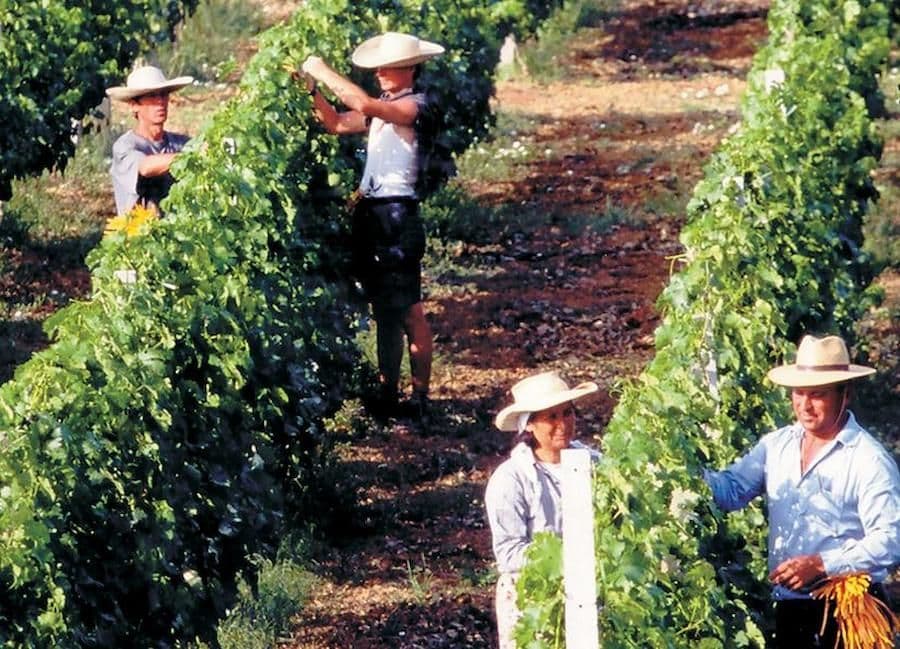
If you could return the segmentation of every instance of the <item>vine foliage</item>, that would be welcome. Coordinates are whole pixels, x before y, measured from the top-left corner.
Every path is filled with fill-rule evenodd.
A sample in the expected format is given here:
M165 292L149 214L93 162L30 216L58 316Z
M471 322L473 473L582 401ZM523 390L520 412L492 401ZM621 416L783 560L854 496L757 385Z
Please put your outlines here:
M363 39L388 29L408 31L443 44L448 53L428 64L424 81L440 96L447 115L446 146L460 152L490 125L491 76L500 50L495 20L516 24L526 14L520 1L309 0L290 22L265 33L233 99L224 105L172 166L178 182L163 205L166 218L141 225L139 237L112 233L88 257L93 283L92 297L60 311L45 324L53 344L17 369L14 379L0 388L0 645L7 647L171 647L199 637L215 644L214 625L234 601L238 573L252 574L247 556L271 552L288 524L314 524L320 513L315 477L329 461L323 421L341 405L356 361L356 312L341 281L347 263L341 242L347 222L341 205L357 177L354 153L322 130L312 117L309 95L289 74L310 54L322 56L349 73L349 53ZM4 39L15 28L49 43L46 58L9 60L26 41L3 40L3 65L28 79L5 133L3 179L61 162L45 153L66 132L58 126L92 104L104 84L136 50L135 35L157 33L137 12L152 3L72 3L46 0L14 4L23 11L4 14ZM50 121L37 97L59 74L60 69L79 72L58 89L73 89ZM50 128L32 144L19 134ZM74 63L60 64L64 51Z
M726 516L716 509L701 476L702 467L721 468L788 417L786 396L763 381L767 369L792 355L795 343L806 332L839 332L851 341L853 324L876 297L868 287L871 274L861 247L861 220L876 194L871 175L882 150L870 114L875 77L888 59L890 22L888 4L874 0L778 0L769 12L770 41L754 58L740 126L715 152L690 201L679 268L658 302L664 318L655 335L656 356L639 378L621 385L621 398L603 438L605 457L594 479L595 530L601 642L607 648L675 648L762 647L767 629L764 516L759 505ZM519 604L525 614L515 633L521 647L560 647L561 585L546 552L557 553L557 538L536 544L520 581Z
M83 117L100 104L106 86L119 79L135 56L173 35L175 26L196 7L198 0L0 0L0 124L0 201L11 198L11 181L52 169L64 169L75 148L74 131Z

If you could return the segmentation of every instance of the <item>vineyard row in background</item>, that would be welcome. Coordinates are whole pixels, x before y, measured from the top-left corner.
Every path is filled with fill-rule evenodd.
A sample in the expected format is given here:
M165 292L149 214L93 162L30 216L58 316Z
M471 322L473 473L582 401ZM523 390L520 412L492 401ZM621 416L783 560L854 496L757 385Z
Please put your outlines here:
M764 516L759 505L726 517L714 507L700 476L703 466L720 468L789 416L785 395L763 382L767 369L792 355L795 343L804 332L838 332L854 342L854 324L876 300L868 257L862 250L862 219L876 195L873 176L882 148L872 117L884 108L877 77L884 70L890 48L891 6L886 2L846 0L776 0L768 13L769 42L754 58L739 129L719 146L694 192L681 240L685 250L677 272L659 300L664 319L655 334L656 356L639 378L626 385L602 441L606 456L594 479L596 553L602 646L609 648L699 648L763 646L767 623ZM548 535L534 544L519 584L519 603L525 614L516 631L521 647L560 647L563 606L559 540Z

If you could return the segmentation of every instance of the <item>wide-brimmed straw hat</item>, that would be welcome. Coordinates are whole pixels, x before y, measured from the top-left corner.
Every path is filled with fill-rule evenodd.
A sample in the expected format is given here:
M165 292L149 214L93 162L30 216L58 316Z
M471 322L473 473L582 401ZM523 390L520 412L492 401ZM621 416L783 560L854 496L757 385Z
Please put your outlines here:
M496 415L495 424L500 430L509 431L517 431L518 419L521 414L541 411L566 402L572 401L597 391L599 386L593 382L584 382L571 389L556 371L548 371L528 377L516 383L511 390L514 401L511 405L505 407Z
M405 67L414 65L441 54L445 51L441 45L420 39L415 36L403 33L393 32L387 32L381 35L366 40L355 49L351 58L354 65L366 69L401 67Z
M182 76L171 79L167 79L161 70L154 66L142 66L132 71L127 78L125 86L119 86L108 88L105 93L113 99L127 101L144 95L163 91L174 92L193 82L193 76Z
M770 370L767 375L770 380L777 384L789 387L812 387L845 382L868 376L877 371L873 368L851 363L845 340L837 336L828 336L821 338L808 335L802 339L798 349L795 363L776 367Z

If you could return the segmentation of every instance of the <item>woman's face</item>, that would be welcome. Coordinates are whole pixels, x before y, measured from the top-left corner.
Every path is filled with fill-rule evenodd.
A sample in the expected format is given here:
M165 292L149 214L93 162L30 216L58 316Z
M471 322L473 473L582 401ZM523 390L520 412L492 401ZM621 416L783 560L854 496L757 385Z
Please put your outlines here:
M539 448L558 451L567 448L575 435L575 409L572 402L566 402L553 407L533 413L529 418L526 429L531 431Z

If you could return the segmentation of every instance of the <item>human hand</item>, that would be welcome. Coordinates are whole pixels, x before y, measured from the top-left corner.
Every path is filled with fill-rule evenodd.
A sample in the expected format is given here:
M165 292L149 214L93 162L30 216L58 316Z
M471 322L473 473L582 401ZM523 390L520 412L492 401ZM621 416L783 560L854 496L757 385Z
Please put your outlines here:
M769 579L773 584L777 584L794 590L798 590L815 582L826 575L825 567L820 555L800 555L786 560L776 567L769 575Z
M316 80L310 75L298 70L294 70L291 74L291 77L294 82L304 81L308 93L312 94L317 86Z

